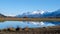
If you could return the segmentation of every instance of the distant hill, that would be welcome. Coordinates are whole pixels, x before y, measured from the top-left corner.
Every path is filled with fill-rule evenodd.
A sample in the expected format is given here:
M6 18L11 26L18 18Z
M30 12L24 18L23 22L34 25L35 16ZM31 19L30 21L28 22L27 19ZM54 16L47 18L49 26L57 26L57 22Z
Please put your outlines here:
M51 16L56 17L60 17L60 9L57 10L52 13L51 12Z
M0 17L6 17L6 16L0 13Z
M57 10L52 12L48 14L44 14L43 16L47 17L51 17L60 18L60 9Z

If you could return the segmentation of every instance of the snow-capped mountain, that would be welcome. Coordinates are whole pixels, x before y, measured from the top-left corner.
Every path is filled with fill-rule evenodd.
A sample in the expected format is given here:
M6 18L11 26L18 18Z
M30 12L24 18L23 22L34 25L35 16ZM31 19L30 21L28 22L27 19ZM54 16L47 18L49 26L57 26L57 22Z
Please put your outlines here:
M34 18L39 17L43 17L44 14L48 14L49 12L48 11L38 10L36 11L35 11L24 13L21 15L17 15L17 17L31 17L33 18L36 17Z
M60 17L60 8L59 10L51 12L40 10L30 12L24 13L21 15L17 15L17 17L23 17L34 18L40 18L51 17Z

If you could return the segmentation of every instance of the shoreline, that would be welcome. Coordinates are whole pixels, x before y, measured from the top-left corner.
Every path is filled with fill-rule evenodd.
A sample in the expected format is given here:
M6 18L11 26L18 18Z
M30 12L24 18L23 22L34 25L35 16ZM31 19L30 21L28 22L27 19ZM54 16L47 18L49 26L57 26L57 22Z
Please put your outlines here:
M2 19L0 16L0 21L60 21L60 18L19 18L11 17L13 18L8 17L6 18L2 17Z

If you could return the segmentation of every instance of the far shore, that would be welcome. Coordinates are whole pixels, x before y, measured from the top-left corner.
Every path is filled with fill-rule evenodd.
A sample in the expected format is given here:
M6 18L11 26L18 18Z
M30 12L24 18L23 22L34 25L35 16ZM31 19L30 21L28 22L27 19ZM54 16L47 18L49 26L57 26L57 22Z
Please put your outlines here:
M0 21L60 21L60 18L21 18L11 17L7 17L3 18L5 17L0 17Z

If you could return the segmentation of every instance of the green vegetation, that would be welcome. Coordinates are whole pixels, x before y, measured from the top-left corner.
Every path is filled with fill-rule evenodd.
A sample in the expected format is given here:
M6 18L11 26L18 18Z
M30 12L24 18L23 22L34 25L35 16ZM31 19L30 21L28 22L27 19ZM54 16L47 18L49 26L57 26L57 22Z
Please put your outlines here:
M4 22L6 20L0 20L0 22Z

